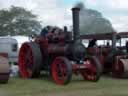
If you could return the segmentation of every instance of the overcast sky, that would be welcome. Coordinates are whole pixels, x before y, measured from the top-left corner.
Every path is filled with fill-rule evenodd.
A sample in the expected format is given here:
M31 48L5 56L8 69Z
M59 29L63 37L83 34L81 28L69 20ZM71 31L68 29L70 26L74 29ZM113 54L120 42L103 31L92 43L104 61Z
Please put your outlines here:
M53 25L57 25L62 27L62 26L66 25L70 26L72 23L72 19L71 10L70 10L77 2L82 1L85 5L87 8L91 8L92 9L97 10L102 13L104 17L110 20L114 28L118 31L128 31L128 0L0 0L0 9L4 8L8 8L12 5L23 7L27 9L32 11L33 13L38 15L38 19L42 22L43 25L48 25L46 24Z

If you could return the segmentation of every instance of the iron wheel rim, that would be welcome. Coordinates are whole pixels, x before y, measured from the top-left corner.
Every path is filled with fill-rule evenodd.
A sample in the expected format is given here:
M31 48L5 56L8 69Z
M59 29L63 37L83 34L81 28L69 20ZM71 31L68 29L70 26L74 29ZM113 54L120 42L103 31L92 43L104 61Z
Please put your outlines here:
M34 60L33 57L32 51L30 47L29 43L24 43L21 48L19 54L19 66L20 72L23 78L28 78L32 77L32 69L34 61L31 60Z
M69 83L70 80L72 76L72 72L71 65L68 60L68 59L62 57L59 57L55 58L55 59L52 64L52 76L54 80L57 84L64 85L68 83Z

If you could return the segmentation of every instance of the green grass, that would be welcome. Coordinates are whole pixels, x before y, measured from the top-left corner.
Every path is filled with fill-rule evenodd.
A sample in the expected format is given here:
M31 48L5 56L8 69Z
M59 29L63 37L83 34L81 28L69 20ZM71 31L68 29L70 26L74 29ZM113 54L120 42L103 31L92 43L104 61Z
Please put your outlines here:
M81 79L77 78L73 79L69 84L64 86L58 85L57 85L51 80L47 78L43 78L30 80L26 80L19 78L11 78L8 83L9 84L4 84L0 85L0 96L128 96L128 80L126 79L116 79L108 77L102 77L97 83L85 81Z

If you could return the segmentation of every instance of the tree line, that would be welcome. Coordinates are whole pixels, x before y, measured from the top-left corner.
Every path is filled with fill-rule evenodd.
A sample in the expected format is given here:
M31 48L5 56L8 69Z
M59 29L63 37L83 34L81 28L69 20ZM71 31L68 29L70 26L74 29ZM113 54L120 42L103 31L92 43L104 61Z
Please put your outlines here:
M42 28L40 21L37 20L37 15L33 14L31 11L25 10L27 9L20 7L12 6L8 9L1 9L0 12L0 36L11 35L27 35L36 34L40 33L40 32ZM85 34L100 33L106 33L113 32L114 30L111 23L108 19L104 18L101 13L95 10L86 8L84 4L80 2L75 5L76 7L80 7L81 11L80 12L80 30L81 34Z

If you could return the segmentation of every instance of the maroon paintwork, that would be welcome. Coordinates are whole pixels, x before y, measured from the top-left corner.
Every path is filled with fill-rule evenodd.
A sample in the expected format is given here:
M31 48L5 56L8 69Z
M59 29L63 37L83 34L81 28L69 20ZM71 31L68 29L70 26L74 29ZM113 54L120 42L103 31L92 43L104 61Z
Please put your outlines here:
M110 33L103 33L91 34L81 35L80 38L83 39L93 39L94 38L98 40L111 40L113 35L116 34L117 34L117 32L114 32Z
M123 76L125 75L123 74L126 74L127 68L123 68L126 67L128 67L126 63L128 62L126 62L128 58L128 56L126 55L127 54L121 51L123 50L127 47L123 46L124 47L118 46L117 48L114 44L114 48L113 46L109 46L105 45L107 46L100 46L89 48L87 48L87 53L98 57L101 63L103 68L103 72L105 73L108 72L112 72L112 76L121 78L124 77L128 77L128 75ZM83 35L79 37L83 39L87 39L91 40L89 39L105 40L113 40L113 36L116 35L116 39L125 38L128 36L128 32L121 32L119 33L113 32L111 33L94 34L84 35Z
M74 25L73 38L70 32L65 32L62 30L56 29L60 31L52 30L47 32L49 33L35 37L33 41L29 42L26 42L21 46L19 54L19 67L21 75L24 78L28 78L37 77L40 75L41 71L47 71L50 73L51 73L53 80L58 84L62 84L60 85L67 84L70 82L73 73L76 74L80 73L86 81L87 80L94 81L98 81L100 77L102 69L101 70L101 65L97 58L94 56L88 56L86 53L86 49L84 45L80 42L76 42L78 41L79 33L79 8L74 8L72 9L73 13L73 27Z
M53 78L57 84L66 84L69 82L68 79L72 78L68 76L67 75L69 74L64 71L68 70L66 65L65 63L69 63L68 64L69 68L71 67L70 71L76 74L80 73L83 77L86 80L95 81L99 80L100 72L101 74L101 69L99 69L99 64L97 69L97 63L99 63L99 61L97 61L95 57L91 57L85 56L81 58L82 61L81 65L80 63L79 65L80 61L81 60L77 61L73 60L74 58L72 54L68 51L68 49L72 43L74 41L72 41L68 43L66 42L65 33L64 35L63 32L58 35L60 35L58 42L53 42L48 40L47 37L41 37L43 36L36 37L34 41L30 43L34 43L39 45L40 53L41 55L42 53L41 60L37 61L42 63L39 65L41 68L39 69L39 66L38 69L36 69L40 71L43 70L49 70L48 67L50 67L52 72ZM20 50L19 57L19 64L20 72L22 77L25 78L35 77L39 75L40 74L38 73L39 72L34 73L35 70L33 70L32 66L36 66L34 64L35 64L34 58L37 58L33 55L36 54L33 52L37 51L37 49L33 51L31 48L31 44L28 42L27 42L23 44ZM58 75L56 70L58 70L59 68L62 72L62 77L61 77L61 73L58 77L57 75ZM83 47L81 47L85 50L87 48ZM79 46L79 44L78 43L75 47ZM62 78L68 78L67 80L63 79ZM74 47L70 47L73 49L76 48ZM37 67L38 65L36 62L36 65ZM84 60L82 60L82 58L84 58ZM61 35L62 33L63 35L63 36ZM28 68L25 67L27 66ZM56 67L59 66L61 67ZM51 33L50 31L49 33ZM68 54L69 52L69 56ZM66 57L66 61L65 59ZM26 63L27 61L27 65ZM62 62L66 62L64 63ZM67 77L65 77L66 75ZM63 59L64 57L64 60ZM98 69L98 72L97 71ZM98 74L98 77L97 75ZM60 78L62 79L59 79Z

